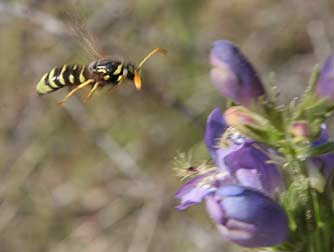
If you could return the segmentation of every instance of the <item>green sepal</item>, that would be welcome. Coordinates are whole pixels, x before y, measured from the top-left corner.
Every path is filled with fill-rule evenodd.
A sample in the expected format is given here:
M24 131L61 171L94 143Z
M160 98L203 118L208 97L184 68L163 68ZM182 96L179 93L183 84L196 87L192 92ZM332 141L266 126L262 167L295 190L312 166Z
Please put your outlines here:
M224 116L227 124L233 127L243 134L257 141L265 143L269 145L276 146L277 142L282 139L282 134L267 118L262 115L252 111L242 106L235 106L230 108L225 112Z
M334 142L329 142L315 147L309 148L309 149L305 154L306 157L309 158L318 156L331 153L334 153Z

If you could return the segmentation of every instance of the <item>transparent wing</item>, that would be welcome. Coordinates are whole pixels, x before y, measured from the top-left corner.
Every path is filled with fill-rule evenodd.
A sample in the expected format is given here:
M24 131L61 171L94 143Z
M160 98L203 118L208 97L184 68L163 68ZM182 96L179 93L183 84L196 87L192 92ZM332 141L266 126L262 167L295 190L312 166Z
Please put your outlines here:
M65 14L67 21L68 19L67 24L71 33L72 34L76 37L84 49L88 54L91 57L95 59L98 58L103 58L106 56L102 51L98 45L98 41L96 39L93 32L88 29L86 20L85 19L80 13L77 6L78 3L72 2L73 7L70 12L65 13Z

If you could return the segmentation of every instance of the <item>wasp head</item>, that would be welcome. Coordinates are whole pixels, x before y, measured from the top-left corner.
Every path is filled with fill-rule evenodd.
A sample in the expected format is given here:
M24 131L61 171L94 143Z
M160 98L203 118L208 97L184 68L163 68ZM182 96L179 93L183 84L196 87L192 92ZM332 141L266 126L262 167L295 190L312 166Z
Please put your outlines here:
M126 64L124 68L123 73L124 77L125 77L130 80L133 81L135 77L135 73L136 69L134 65L130 63L128 64Z
M129 63L124 68L123 75L128 79L134 82L134 84L138 91L139 89L140 91L142 84L141 77L139 73L138 68L136 68L133 64Z

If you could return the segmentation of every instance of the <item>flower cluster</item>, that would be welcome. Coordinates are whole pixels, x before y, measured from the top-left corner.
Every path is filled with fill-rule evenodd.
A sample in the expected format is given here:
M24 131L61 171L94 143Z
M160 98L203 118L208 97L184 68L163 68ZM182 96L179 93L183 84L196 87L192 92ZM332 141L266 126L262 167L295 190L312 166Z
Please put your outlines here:
M301 251L328 252L332 251L334 242L333 176L334 156L334 143L330 141L325 120L334 112L334 78L333 57L329 58L320 72L316 70L312 77L310 85L299 104L283 109L271 100L255 70L238 48L230 42L222 40L215 42L210 55L212 81L221 94L232 101L233 105L224 112L219 108L214 109L208 117L205 134L205 142L209 153L215 165L207 169L191 169L194 177L184 185L175 195L181 201L176 209L182 210L204 201L207 207L207 211L222 235L229 240L243 247L271 247L270 250L285 251Z

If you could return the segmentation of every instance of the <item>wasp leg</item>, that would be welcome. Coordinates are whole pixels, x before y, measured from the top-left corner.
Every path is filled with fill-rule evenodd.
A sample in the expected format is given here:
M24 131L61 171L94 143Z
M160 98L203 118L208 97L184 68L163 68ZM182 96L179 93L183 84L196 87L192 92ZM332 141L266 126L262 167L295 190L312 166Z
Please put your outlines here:
M116 85L112 85L110 89L108 90L110 95L116 92L119 87L123 82L124 81L124 77L122 75L120 79L119 79L117 84Z
M88 81L84 82L75 88L65 96L63 100L58 103L61 104L61 105L65 103L72 95L81 89L93 83L95 81L93 80L86 80Z
M118 88L118 86L116 86L112 87L109 91L109 93L110 95L116 92Z
M98 87L99 87L100 83L98 82L96 82L93 87L88 94L84 101L85 102L87 102L91 97Z

